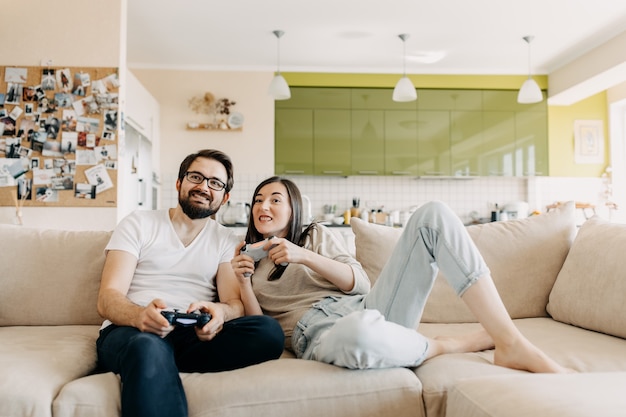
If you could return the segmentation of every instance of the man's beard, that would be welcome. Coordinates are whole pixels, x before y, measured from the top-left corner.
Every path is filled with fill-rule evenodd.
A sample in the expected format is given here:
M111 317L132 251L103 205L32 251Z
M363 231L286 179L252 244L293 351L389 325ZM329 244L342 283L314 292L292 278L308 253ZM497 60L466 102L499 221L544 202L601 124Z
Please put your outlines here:
M184 213L191 219L203 219L208 217L214 214L218 211L220 206L219 203L216 208L213 205L214 201L212 199L208 208L201 207L191 202L190 199L191 195L189 193L185 199L179 192L178 202L181 207Z

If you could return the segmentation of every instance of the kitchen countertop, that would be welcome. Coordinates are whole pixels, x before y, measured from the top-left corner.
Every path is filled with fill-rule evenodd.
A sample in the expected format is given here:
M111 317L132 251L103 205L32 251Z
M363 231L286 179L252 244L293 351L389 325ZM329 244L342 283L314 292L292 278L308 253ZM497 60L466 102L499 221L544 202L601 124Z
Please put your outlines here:
M319 222L322 224L327 227L332 228L351 228L351 224L339 224L341 225L323 222ZM235 225L229 224L224 224L222 225L226 227L237 228L247 228L247 224L233 224ZM309 225L305 225L305 227L307 226ZM393 226L388 226L391 227Z
M335 224L332 224L320 223L327 227L334 228L349 228L352 227L348 224L343 224L339 225ZM247 228L247 224L222 224L223 226L231 228ZM305 225L305 227L307 226L309 225Z

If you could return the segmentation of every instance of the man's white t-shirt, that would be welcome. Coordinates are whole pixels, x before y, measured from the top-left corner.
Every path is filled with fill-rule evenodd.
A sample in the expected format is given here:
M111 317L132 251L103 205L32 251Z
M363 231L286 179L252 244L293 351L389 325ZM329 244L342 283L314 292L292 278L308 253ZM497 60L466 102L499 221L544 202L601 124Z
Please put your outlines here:
M218 301L216 282L216 275L219 264L230 261L234 255L235 248L240 239L232 232L222 225L209 218L205 227L187 247L183 245L175 231L170 219L168 209L155 211L135 211L122 220L116 228L105 250L121 250L129 253L137 258L137 266L127 296L134 303L144 306L156 298L164 299L168 309L179 309L184 312L193 301ZM107 320L102 327L111 323Z

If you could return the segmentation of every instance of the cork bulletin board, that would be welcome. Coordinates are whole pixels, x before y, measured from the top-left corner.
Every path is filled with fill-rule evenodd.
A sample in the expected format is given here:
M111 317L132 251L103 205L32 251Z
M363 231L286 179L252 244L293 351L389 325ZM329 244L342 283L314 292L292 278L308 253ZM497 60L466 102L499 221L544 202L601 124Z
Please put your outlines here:
M0 67L0 206L81 207L115 207L117 203L117 179L119 79L116 68L34 67Z

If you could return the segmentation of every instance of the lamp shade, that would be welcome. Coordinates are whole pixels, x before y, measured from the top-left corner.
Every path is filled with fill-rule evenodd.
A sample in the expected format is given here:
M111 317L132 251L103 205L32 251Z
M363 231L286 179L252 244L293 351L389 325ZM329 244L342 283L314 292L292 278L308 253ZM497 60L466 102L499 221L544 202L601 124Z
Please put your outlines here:
M532 78L528 78L523 84L519 91L517 101L522 104L529 104L541 102L543 99L543 95L538 85Z
M394 89L392 97L393 101L398 102L406 102L413 101L417 99L417 95L416 90L410 79L405 75L398 81Z
M285 79L280 73L276 73L270 84L268 92L275 100L285 100L291 97L290 89Z

